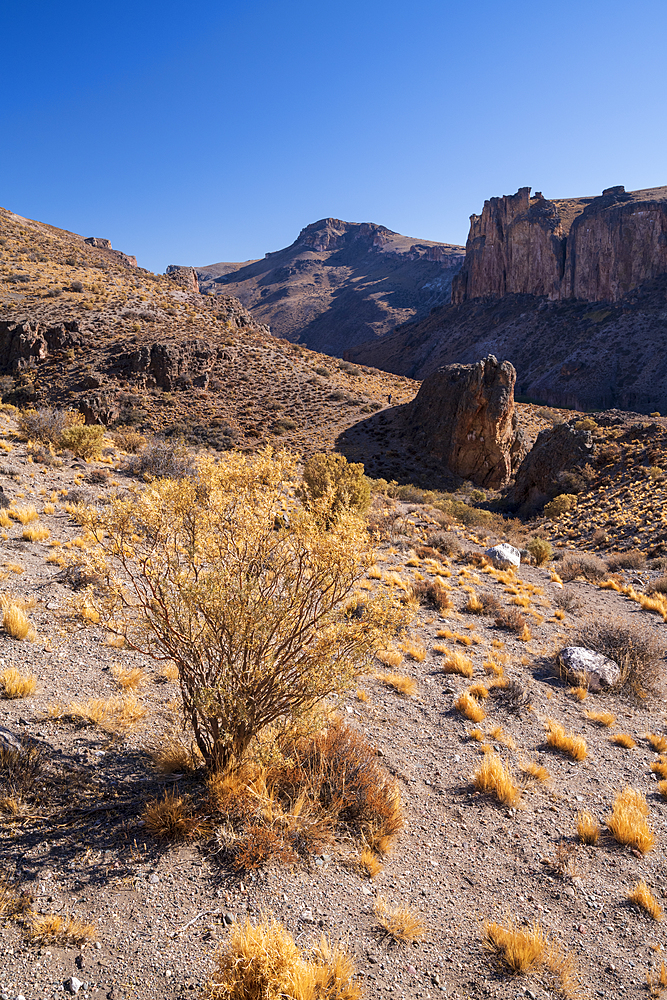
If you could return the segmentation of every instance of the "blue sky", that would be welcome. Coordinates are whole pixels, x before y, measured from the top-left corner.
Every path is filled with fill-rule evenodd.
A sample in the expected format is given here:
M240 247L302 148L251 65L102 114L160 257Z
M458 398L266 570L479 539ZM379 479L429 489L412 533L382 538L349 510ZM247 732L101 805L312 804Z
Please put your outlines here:
M3 62L0 101L0 204L21 214L84 234L109 237L115 247L137 255L140 265L162 272L168 263L197 264L257 257L291 243L303 226L325 216L380 223L409 236L464 243L470 214L481 210L484 199L529 185L551 197L594 194L615 183L634 189L667 184L666 81L664 47L667 17L665 0L546 2L471 0L402 0L309 0L223 0L200 6L169 0L109 0L105 2L4 3L0 11Z

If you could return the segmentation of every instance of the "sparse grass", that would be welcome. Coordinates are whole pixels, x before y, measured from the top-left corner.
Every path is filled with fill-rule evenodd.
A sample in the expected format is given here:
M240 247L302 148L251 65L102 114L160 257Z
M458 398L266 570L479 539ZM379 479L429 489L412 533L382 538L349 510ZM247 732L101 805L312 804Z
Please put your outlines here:
M473 722L478 723L484 720L486 714L484 710L470 693L465 690L459 697L454 704L456 709Z
M540 782L545 783L550 779L550 775L547 769L533 761L528 761L530 762L520 764L521 770L530 777Z
M632 749L636 747L636 742L630 734L622 733L618 733L609 737L611 743L627 749Z
M579 1000L586 995L579 986L576 966L571 956L563 952L557 943L549 941L545 936L540 925L536 922L527 927L511 923L507 926L494 922L484 921L482 933L482 942L484 950L495 959L501 969L513 975L540 972L556 980L556 991L566 1000Z
M653 773L657 774L660 779L667 779L667 762L664 758L657 761L651 763L650 768Z
M573 697L580 702L586 699L588 692L588 688L584 686L579 686L570 688L570 692Z
M30 914L27 922L30 936L33 941L40 944L55 943L62 945L75 945L80 946L96 937L96 930L94 926L71 917L51 914Z
M483 602L478 597L476 593L472 592L469 596L468 600L464 608L465 612L473 614L483 614L485 609Z
M395 669L401 665L403 657L399 650L381 650L376 653L377 659L386 666Z
M92 699L82 702L70 702L66 709L59 705L49 706L48 713L51 718L60 721L65 721L81 725L98 725L102 728L111 731L130 728L146 716L148 710L132 695L127 695L106 699Z
M402 651L413 660L417 662L421 662L425 659L426 653L425 647L420 643L410 640L404 640L401 645Z
M9 667L0 673L0 685L3 697L7 699L18 699L28 697L36 690L37 683L36 678L32 675L23 675L16 667Z
M25 528L22 533L22 540L30 542L40 542L44 541L50 537L50 533L49 529L41 525L35 525L31 527Z
M44 507L43 513L46 515L51 515L55 514L56 510L55 504L51 503L47 503Z
M15 521L25 525L38 520L38 514L34 506L30 505L25 506L11 507L6 510L8 517Z
M471 739L476 741L480 743L484 743L486 737L483 731L475 726L468 734Z
M376 679L395 690L399 693L409 697L414 695L417 690L417 684L415 680L405 675L394 673L375 673Z
M584 713L585 717L590 720L597 723L601 726L606 727L612 726L616 719L616 716L612 713L608 711L586 710Z
M584 738L568 732L559 724L551 719L547 719L548 732L546 740L547 745L566 754L576 761L583 761L588 755L587 745Z
M356 692L356 698L360 701L367 704L370 700L368 693L362 689L358 689Z
M667 989L667 968L662 960L661 967L659 972L654 977L649 970L647 974L647 984L649 991L649 995L653 998L660 998Z
M663 916L663 910L651 892L645 881L641 878L627 897L628 900L642 909L655 921L661 921Z
M170 682L178 681L179 677L179 673L177 665L172 661L164 664L161 668L159 676Z
M370 848L366 847L359 854L358 864L362 871L370 878L372 878L383 870L383 867L374 853Z
M478 699L487 699L489 696L489 690L483 683L477 683L470 686L469 693L474 697Z
M140 667L128 668L124 668L116 665L111 668L112 676L121 689L126 690L138 690L142 684L146 682L147 678L145 673Z
M147 805L142 814L146 829L149 834L157 839L168 841L184 840L194 835L197 822L191 811L189 800L173 792L166 792L163 799L154 799Z
M600 827L597 820L589 811L583 810L578 813L577 818L577 835L580 842L592 846L597 844L600 834Z
M494 751L485 754L478 769L473 778L473 786L477 790L494 797L501 803L510 807L515 806L520 800L521 792L509 769L504 766L500 758Z
M374 911L382 928L396 941L410 943L422 940L425 933L425 927L422 919L407 906L389 907L384 897L380 895L375 902Z
M158 739L148 747L149 754L158 773L165 775L180 773L191 774L195 772L202 762L201 755L194 743L187 744L179 733L175 732L161 735Z
M612 808L612 813L606 818L606 824L613 837L619 844L633 848L643 854L647 853L655 845L655 836L647 823L648 807L644 794L627 786L624 790L616 795Z
M291 934L276 920L264 916L256 926L248 920L234 925L228 942L216 957L216 970L205 992L205 1000L279 1000L290 997L294 1000L359 1000L362 992L353 981L355 968L353 960L341 945L331 945L323 936L309 958L300 952Z
M448 647L437 645L433 647L433 652L444 656L442 664L439 669L444 673L449 674L458 674L467 678L471 678L473 674L473 664L471 659L462 652L455 650L450 650Z
M667 737L650 733L646 733L645 737L655 752L662 753L667 752Z
M2 624L5 631L8 635L17 640L21 641L25 640L32 641L36 638L36 633L32 624L20 606L15 603L10 603L4 607Z
M21 564L9 562L5 562L3 565L4 569L8 572L12 572L20 576L25 570Z
M516 745L512 737L504 731L500 725L495 725L489 732L489 736L496 741L504 745L510 749L515 749Z
M439 579L432 581L414 581L412 584L412 592L420 604L433 607L441 613L451 609L453 605L451 599L445 586Z

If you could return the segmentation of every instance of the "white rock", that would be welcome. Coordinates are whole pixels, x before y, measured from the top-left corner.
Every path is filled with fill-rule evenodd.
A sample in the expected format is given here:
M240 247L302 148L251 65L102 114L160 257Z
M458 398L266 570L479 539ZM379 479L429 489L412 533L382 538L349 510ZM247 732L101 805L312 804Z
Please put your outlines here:
M620 668L616 662L586 647L564 647L558 655L557 660L560 667L567 678L577 682L586 684L593 690L611 687L620 680Z
M83 982L76 977L72 975L65 983L65 989L72 994L76 995L79 991L83 985Z
M486 557L491 560L496 567L505 568L510 566L519 567L521 562L521 555L520 550L508 543L502 543L485 550Z

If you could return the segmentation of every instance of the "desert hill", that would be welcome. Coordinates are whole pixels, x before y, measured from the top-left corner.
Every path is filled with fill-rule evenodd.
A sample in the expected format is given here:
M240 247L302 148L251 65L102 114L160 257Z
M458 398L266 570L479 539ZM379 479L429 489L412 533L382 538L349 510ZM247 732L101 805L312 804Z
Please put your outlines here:
M306 226L291 246L266 255L264 259L239 263L219 263L196 268L201 290L212 295L234 294L259 322L269 325L273 334L327 354L341 356L345 349L390 332L397 324L425 316L433 307L449 302L452 280L463 260L463 247L410 238L371 223L357 224L330 218Z
M23 405L54 404L83 411L89 421L130 425L146 432L160 432L215 447L253 448L268 442L306 452L332 448L336 436L365 415L389 404L407 402L418 389L412 381L381 372L371 372L317 354L272 335L225 289L215 296L201 296L190 269L176 269L169 275L157 275L137 266L133 256L112 249L107 239L90 239L0 210L0 389L5 400Z
M481 216L472 216L465 261L453 284L453 305L440 307L423 320L403 325L389 336L351 350L345 355L352 360L419 379L446 363L467 363L489 353L511 360L519 374L517 397L585 410L615 407L647 413L667 410L667 368L664 361L665 299L667 288L667 188L630 192L612 187L602 197L549 201L523 188L516 195L488 200Z

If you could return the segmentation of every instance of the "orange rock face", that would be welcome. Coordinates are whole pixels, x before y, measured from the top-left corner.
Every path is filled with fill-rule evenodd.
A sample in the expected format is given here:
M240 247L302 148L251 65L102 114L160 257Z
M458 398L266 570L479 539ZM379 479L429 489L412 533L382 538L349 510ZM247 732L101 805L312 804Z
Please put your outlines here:
M415 445L425 453L439 460L457 475L478 485L494 488L504 485L527 451L523 434L519 427L514 403L515 369L508 361L499 363L493 355L473 365L450 365L439 369L424 380L414 401L406 407L406 423Z
M667 271L667 187L627 192L620 186L608 189L599 197L548 201L539 192L531 198L529 188L522 188L515 195L493 198L485 202L482 215L472 215L464 265L452 286L452 303L482 297L499 297L513 293L527 293L555 299L577 298L592 301L615 301L643 282Z

